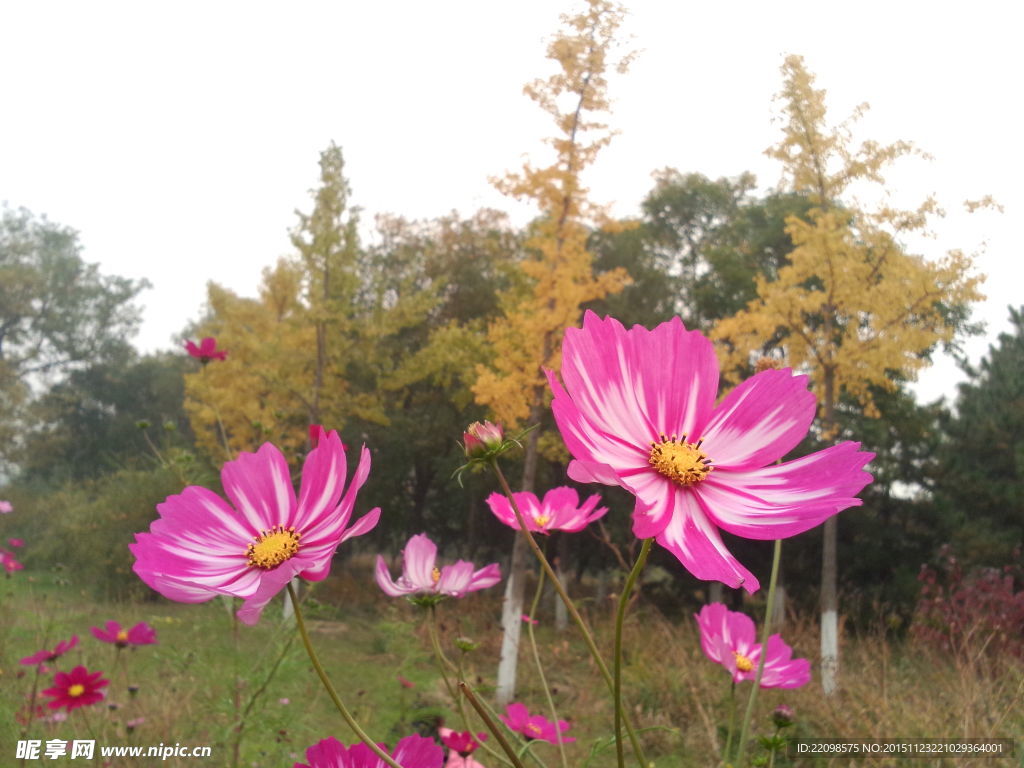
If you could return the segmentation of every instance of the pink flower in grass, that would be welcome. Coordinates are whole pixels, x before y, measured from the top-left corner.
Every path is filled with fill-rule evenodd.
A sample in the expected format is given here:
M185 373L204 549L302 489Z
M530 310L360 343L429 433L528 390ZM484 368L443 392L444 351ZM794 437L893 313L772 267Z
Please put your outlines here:
M348 528L357 495L370 470L370 452L363 446L358 466L343 497L347 459L337 433L331 430L305 458L299 495L297 500L285 458L276 447L266 442L256 453L244 453L224 465L221 476L223 487L233 507L209 490L193 485L157 506L160 518L152 523L149 533L139 533L130 548L136 558L134 570L145 583L169 599L191 603L207 601L218 595L238 596L246 601L238 613L239 620L255 625L264 606L295 576L317 582L327 577L334 552L343 541L366 533L376 525L381 511L376 507Z
M771 540L789 537L813 527L846 508L862 503L855 495L873 478L861 469L875 454L859 451L860 443L846 442L783 464L774 464L796 446L806 434L815 414L815 398L807 388L807 377L794 375L791 370L764 370L739 385L715 405L719 374L712 343L698 332L686 330L678 317L649 330L636 325L628 331L614 318L601 319L588 310L581 329L569 327L564 334L561 382L553 372L546 371L554 396L552 407L557 425L573 458L567 472L574 481L619 485L636 496L632 530L638 538L652 538L675 555L694 576L755 592L760 583L726 548L718 529L746 538Z
M320 741L306 750L306 763L295 763L293 768L386 768L386 764L365 744L359 742L348 748L335 738L331 737ZM431 739L413 734L398 741L394 751L389 753L392 758L404 768L441 768L444 760L443 750ZM387 747L381 743L382 750L387 751Z
M13 505L8 501L4 500L0 500L0 514L7 514L13 512Z
M15 572L24 568L23 564L15 557L14 553L1 547L0 550L0 564L8 574Z
M58 658L72 649L77 645L79 639L77 635L73 635L69 640L59 642L53 650L43 649L30 656L20 659L20 664L29 666L36 665L42 665L54 661Z
M224 361L227 355L227 350L218 350L216 347L216 340L212 337L204 337L198 346L190 340L186 341L184 346L189 355L200 360L200 362L204 365L214 359Z
M730 611L721 602L705 605L695 617L700 628L702 649L711 660L722 665L730 672L735 683L754 679L762 652L762 645L756 642L756 632L753 620L743 613ZM799 688L810 681L810 662L806 659L792 659L792 650L776 633L768 638L764 669L760 683L761 688Z
M123 648L129 645L157 644L156 631L144 622L140 622L128 630L123 629L118 622L111 620L106 623L106 629L102 630L97 627L92 627L91 631L94 637L101 641L114 644L119 648Z
M483 732L477 733L475 737L470 731L458 732L445 727L439 727L438 732L442 742L448 749L462 757L466 757L480 747L480 743L488 739L488 734Z
M560 737L562 743L570 743L575 741L574 737L559 736L560 733L564 734L570 727L568 721L558 720L557 727L541 715L531 715L523 703L516 702L508 705L506 709L506 715L498 715L510 730L520 733L528 740L541 740L553 743L558 743Z
M592 495L580 506L577 490L567 486L550 489L540 501L535 494L528 492L519 492L511 494L522 515L527 528L532 532L547 534L554 530L577 532L607 513L608 507L595 508L600 501L599 493ZM519 529L512 505L503 493L494 492L486 500L493 514L503 523L515 529Z
M437 547L424 533L411 537L403 551L403 573L395 582L391 578L386 561L381 554L377 556L375 575L377 583L386 594L394 597L406 595L448 596L460 598L470 592L490 587L501 581L500 566L494 563L476 571L472 563L462 560L442 568L436 567Z
M73 709L94 704L104 699L104 694L100 689L108 685L109 681L102 678L102 672L89 673L84 666L78 665L68 673L59 672L55 674L53 687L41 691L43 695L52 697L48 705L51 709L65 708L69 712Z
M13 548L19 548L24 546L24 541L19 538L9 538L8 541L8 545Z

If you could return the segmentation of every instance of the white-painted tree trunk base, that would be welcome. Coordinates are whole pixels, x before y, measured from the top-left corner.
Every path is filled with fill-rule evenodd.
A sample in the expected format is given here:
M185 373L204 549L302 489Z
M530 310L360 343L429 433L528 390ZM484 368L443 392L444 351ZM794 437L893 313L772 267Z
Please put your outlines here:
M785 622L786 600L785 586L777 583L775 591L774 600L772 608L772 619L769 631L772 633L781 633Z
M837 680L838 664L838 631L837 614L834 610L823 611L821 618L821 677L823 692L827 695L833 694L838 686Z
M503 635L495 697L497 705L503 708L514 699L517 671L519 642L521 634L523 606L521 596L523 590L516 589L516 574L512 568L507 580L502 613L502 623Z
M723 583L716 581L709 582L708 593L708 603L710 604L723 602Z

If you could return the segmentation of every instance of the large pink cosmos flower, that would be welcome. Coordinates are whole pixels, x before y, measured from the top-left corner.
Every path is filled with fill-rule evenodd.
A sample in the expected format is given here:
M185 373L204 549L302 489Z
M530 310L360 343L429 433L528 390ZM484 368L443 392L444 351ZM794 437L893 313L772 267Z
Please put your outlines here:
M144 622L139 622L130 629L126 630L116 621L110 620L105 624L106 630L91 626L91 631L94 637L104 642L115 644L119 649L132 645L157 644L156 631Z
M78 643L79 639L77 635L73 635L69 640L59 642L53 650L43 649L30 656L22 658L19 663L26 666L41 665L54 661L61 656L75 647Z
M855 495L873 478L861 469L875 454L859 451L860 443L848 442L776 466L775 462L800 443L815 416L815 398L807 388L807 379L788 370L765 370L739 385L715 405L719 374L712 343L697 331L687 331L678 317L649 330L637 325L628 331L614 318L603 319L587 311L582 329L568 328L564 337L561 379L547 371L554 398L551 409L573 459L567 471L573 480L618 485L636 495L632 532L640 538L653 537L698 578L756 591L759 581L731 555L721 539L719 528L745 538L770 540L789 537L813 527L843 509L862 503Z
M438 733L443 744L450 750L460 756L465 757L469 755L480 747L481 742L488 740L488 734L484 732L477 733L475 737L470 731L466 731L458 732L446 727L439 727Z
M93 704L103 700L104 694L100 689L108 685L109 681L102 678L102 672L89 673L84 666L78 665L68 673L60 672L55 673L53 686L42 691L43 695L51 697L48 706L53 709L65 708L69 712L73 709Z
M348 748L335 738L331 737L320 741L306 750L306 763L295 763L293 768L386 768L386 764L365 744L359 742ZM415 733L400 740L390 756L404 768L441 768L444 758L443 749L432 740ZM385 745L379 745L384 751L388 751Z
M152 523L149 533L139 533L130 548L136 558L134 570L146 584L172 600L191 603L207 601L218 595L236 596L246 600L237 617L248 625L256 623L264 606L296 575L313 582L326 578L335 550L344 540L367 533L377 524L381 510L375 508L348 528L358 490L365 483L370 467L370 451L362 447L359 464L343 497L347 458L337 433L331 430L306 457L297 501L286 460L278 448L266 442L256 453L245 453L224 465L220 479L232 506L208 489L192 485L156 507L161 517Z
M200 360L200 362L204 365L214 359L224 361L227 355L227 350L217 350L216 340L212 337L204 337L198 346L190 340L186 341L184 346L189 355Z
M721 602L705 605L695 617L700 628L702 649L711 660L722 665L730 672L735 683L754 679L762 652L762 645L756 642L756 632L753 620L743 613L730 611ZM810 682L810 662L806 659L792 659L792 650L777 633L768 637L765 664L760 684L761 688L798 688Z
M560 719L556 725L540 715L531 715L524 704L516 702L506 706L506 715L498 714L499 718L513 731L519 733L528 740L541 740L553 743L558 743L560 733L564 734L570 727L569 722ZM561 743L569 743L574 742L575 738L561 735Z
M403 573L396 581L392 581L384 556L378 555L376 563L375 578L381 589L390 596L395 597L406 595L434 595L461 598L469 592L491 587L500 581L501 577L499 564L494 563L476 571L472 563L462 560L439 569L435 564L437 556L437 547L424 533L411 537L403 551Z
M600 494L591 495L581 507L577 490L567 486L550 489L540 501L535 494L528 492L513 493L513 497L522 515L527 528L532 532L547 534L554 530L577 532L607 513L608 507L595 508L600 501ZM486 500L494 515L503 523L517 530L519 526L511 504L505 494L494 492Z

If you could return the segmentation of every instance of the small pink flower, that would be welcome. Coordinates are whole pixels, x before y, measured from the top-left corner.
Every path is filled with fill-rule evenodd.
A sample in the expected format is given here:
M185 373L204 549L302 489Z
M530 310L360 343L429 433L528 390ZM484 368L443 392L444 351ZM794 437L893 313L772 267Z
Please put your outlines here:
M516 702L508 705L506 709L506 715L499 714L499 718L504 722L509 729L522 735L528 740L541 740L553 743L570 743L575 741L574 737L559 736L570 728L568 721L558 720L557 727L541 715L531 715L523 703Z
M486 421L482 423L475 422L469 426L463 436L464 449L467 457L472 458L482 455L501 446L504 439L502 426Z
M40 692L52 699L47 705L52 709L65 708L69 712L73 709L97 703L104 699L104 694L100 689L108 685L109 681L102 678L102 672L89 673L84 666L78 665L68 673L60 672L55 673L53 686Z
M321 741L305 750L307 763L295 763L293 768L384 768L384 764L367 745L360 742L348 748L335 738L331 737ZM442 768L444 757L443 749L431 739L413 734L399 741L390 756L404 768ZM387 751L386 745L380 744L381 750Z
M444 768L487 768L469 755L463 756L455 752L450 752L447 760L444 765Z
M37 665L41 666L53 661L69 651L77 645L79 639L77 635L73 635L69 640L59 642L52 651L45 649L41 650L30 656L21 659L19 663L26 666Z
M138 717L131 720L126 721L125 725L128 733L134 732L133 731L145 722L145 717Z
M376 507L349 527L358 493L370 471L370 454L364 445L357 468L346 490L346 455L336 431L330 431L305 457L299 494L297 499L287 462L279 449L267 442L255 453L243 453L222 467L222 485L233 506L211 491L194 485L156 507L160 517L129 546L136 559L133 569L152 589L173 600L190 603L203 602L220 595L241 597L245 602L237 617L246 624L256 624L265 605L296 576L311 581L322 581L328 574L335 551L342 542L370 531L378 522L380 509Z
M399 683L402 687L407 689L411 689L415 688L415 684L400 674L396 676Z
M438 729L439 735L444 746L461 756L466 757L480 747L480 743L487 740L488 734L483 732L477 733L475 737L470 731L457 732L451 729L444 727Z
M394 597L406 595L426 595L449 596L460 598L470 592L490 587L499 582L501 577L499 564L494 563L475 571L472 563L462 560L439 569L436 565L437 547L424 533L410 538L403 552L403 573L396 581L392 581L386 561L380 554L377 558L375 576L377 583L386 594Z
M8 501L4 500L0 500L0 514L7 514L13 512L13 505Z
M535 494L528 492L518 492L512 494L528 529L533 532L547 534L554 530L577 532L607 513L608 507L595 508L600 501L600 494L591 495L581 507L577 490L567 486L550 489L540 501ZM511 504L505 494L494 492L486 500L493 514L503 523L517 530L519 526Z
M19 538L11 538L8 540L8 544L10 547L17 548L24 546L24 541Z
M535 625L539 624L539 621L530 617L530 616L526 614L521 614L521 620L529 624Z
M222 361L226 359L227 350L216 350L216 340L212 337L204 337L198 346L190 340L186 341L184 346L190 356L198 359L204 365L215 359Z
M762 646L756 642L755 623L743 613L730 611L721 602L705 605L695 617L700 628L702 648L709 659L724 666L731 674L735 683L754 679L762 652ZM769 637L765 657L765 664L760 684L760 688L798 688L810 681L810 662L806 659L792 659L792 649L776 634Z
M5 571L9 574L24 568L23 564L15 558L14 553L0 547L0 565L2 565Z
M863 503L855 496L873 477L862 469L875 455L859 450L860 443L845 442L791 461L775 463L802 442L816 414L816 399L807 387L807 377L786 370L764 370L737 386L716 404L719 379L718 362L711 342L696 331L687 331L678 317L649 330L637 325L628 331L614 318L603 319L588 310L581 328L567 328L563 341L561 375L546 371L554 396L552 407L555 420L573 460L566 471L572 480L621 486L636 497L632 529L637 538L653 538L698 579L720 581L731 587L756 592L760 583L727 549L719 530L750 539L771 540L790 537L816 526L843 509Z
M119 648L123 648L129 645L157 644L156 631L144 622L140 622L128 630L123 629L118 622L111 620L106 623L106 629L102 630L97 627L92 627L91 631L94 637L101 641L114 644Z
M278 703L282 706L286 706L290 704L290 699L286 697L283 697L278 699Z

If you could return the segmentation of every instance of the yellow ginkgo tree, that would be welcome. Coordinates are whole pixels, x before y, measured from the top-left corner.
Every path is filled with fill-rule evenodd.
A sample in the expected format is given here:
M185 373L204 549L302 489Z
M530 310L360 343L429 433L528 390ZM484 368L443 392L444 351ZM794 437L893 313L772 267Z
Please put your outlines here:
M903 241L913 235L927 235L930 219L943 214L932 197L910 211L882 204L871 210L850 201L855 188L884 184L883 171L895 160L917 152L911 143L901 141L885 146L869 140L854 147L847 123L831 128L826 121L825 91L817 88L801 57L789 55L783 64L784 86L778 97L782 113L783 139L766 153L783 164L783 190L805 196L811 205L805 217L790 216L786 229L795 247L775 278L757 277L757 296L744 311L719 322L712 333L721 342L723 370L736 383L756 357L779 349L788 365L807 373L819 399L821 432L830 439L837 432L835 408L842 394L859 403L867 415L878 415L871 397L872 388L895 389L898 380L912 379L929 361L928 354L937 344L950 343L963 325L970 303L980 299L980 277L972 272L972 258L960 251L950 251L934 261L908 252ZM825 523L821 593L822 685L827 694L835 690L838 665L837 638L836 554L837 522L835 516ZM855 111L853 121L865 111L864 104Z
M606 0L590 0L580 14L562 17L563 27L548 46L547 56L558 65L559 71L547 78L529 83L523 91L553 118L558 134L549 140L555 155L553 163L539 168L531 164L494 182L500 191L515 198L535 202L541 212L525 245L529 255L521 261L522 279L501 297L503 316L489 326L487 337L493 351L493 363L479 366L473 391L478 402L492 410L494 417L510 429L539 423L548 394L542 368L559 369L563 329L579 324L582 304L621 289L629 279L622 269L595 276L586 245L591 223L605 219L600 209L590 204L581 177L613 135L595 116L610 111L606 74L610 66L624 74L632 57L626 54L613 63L616 33L624 11ZM513 696L523 591L525 545L518 536L514 548L502 618L504 633L497 697L504 704ZM533 431L527 442L521 490L533 491L538 455L538 431Z

